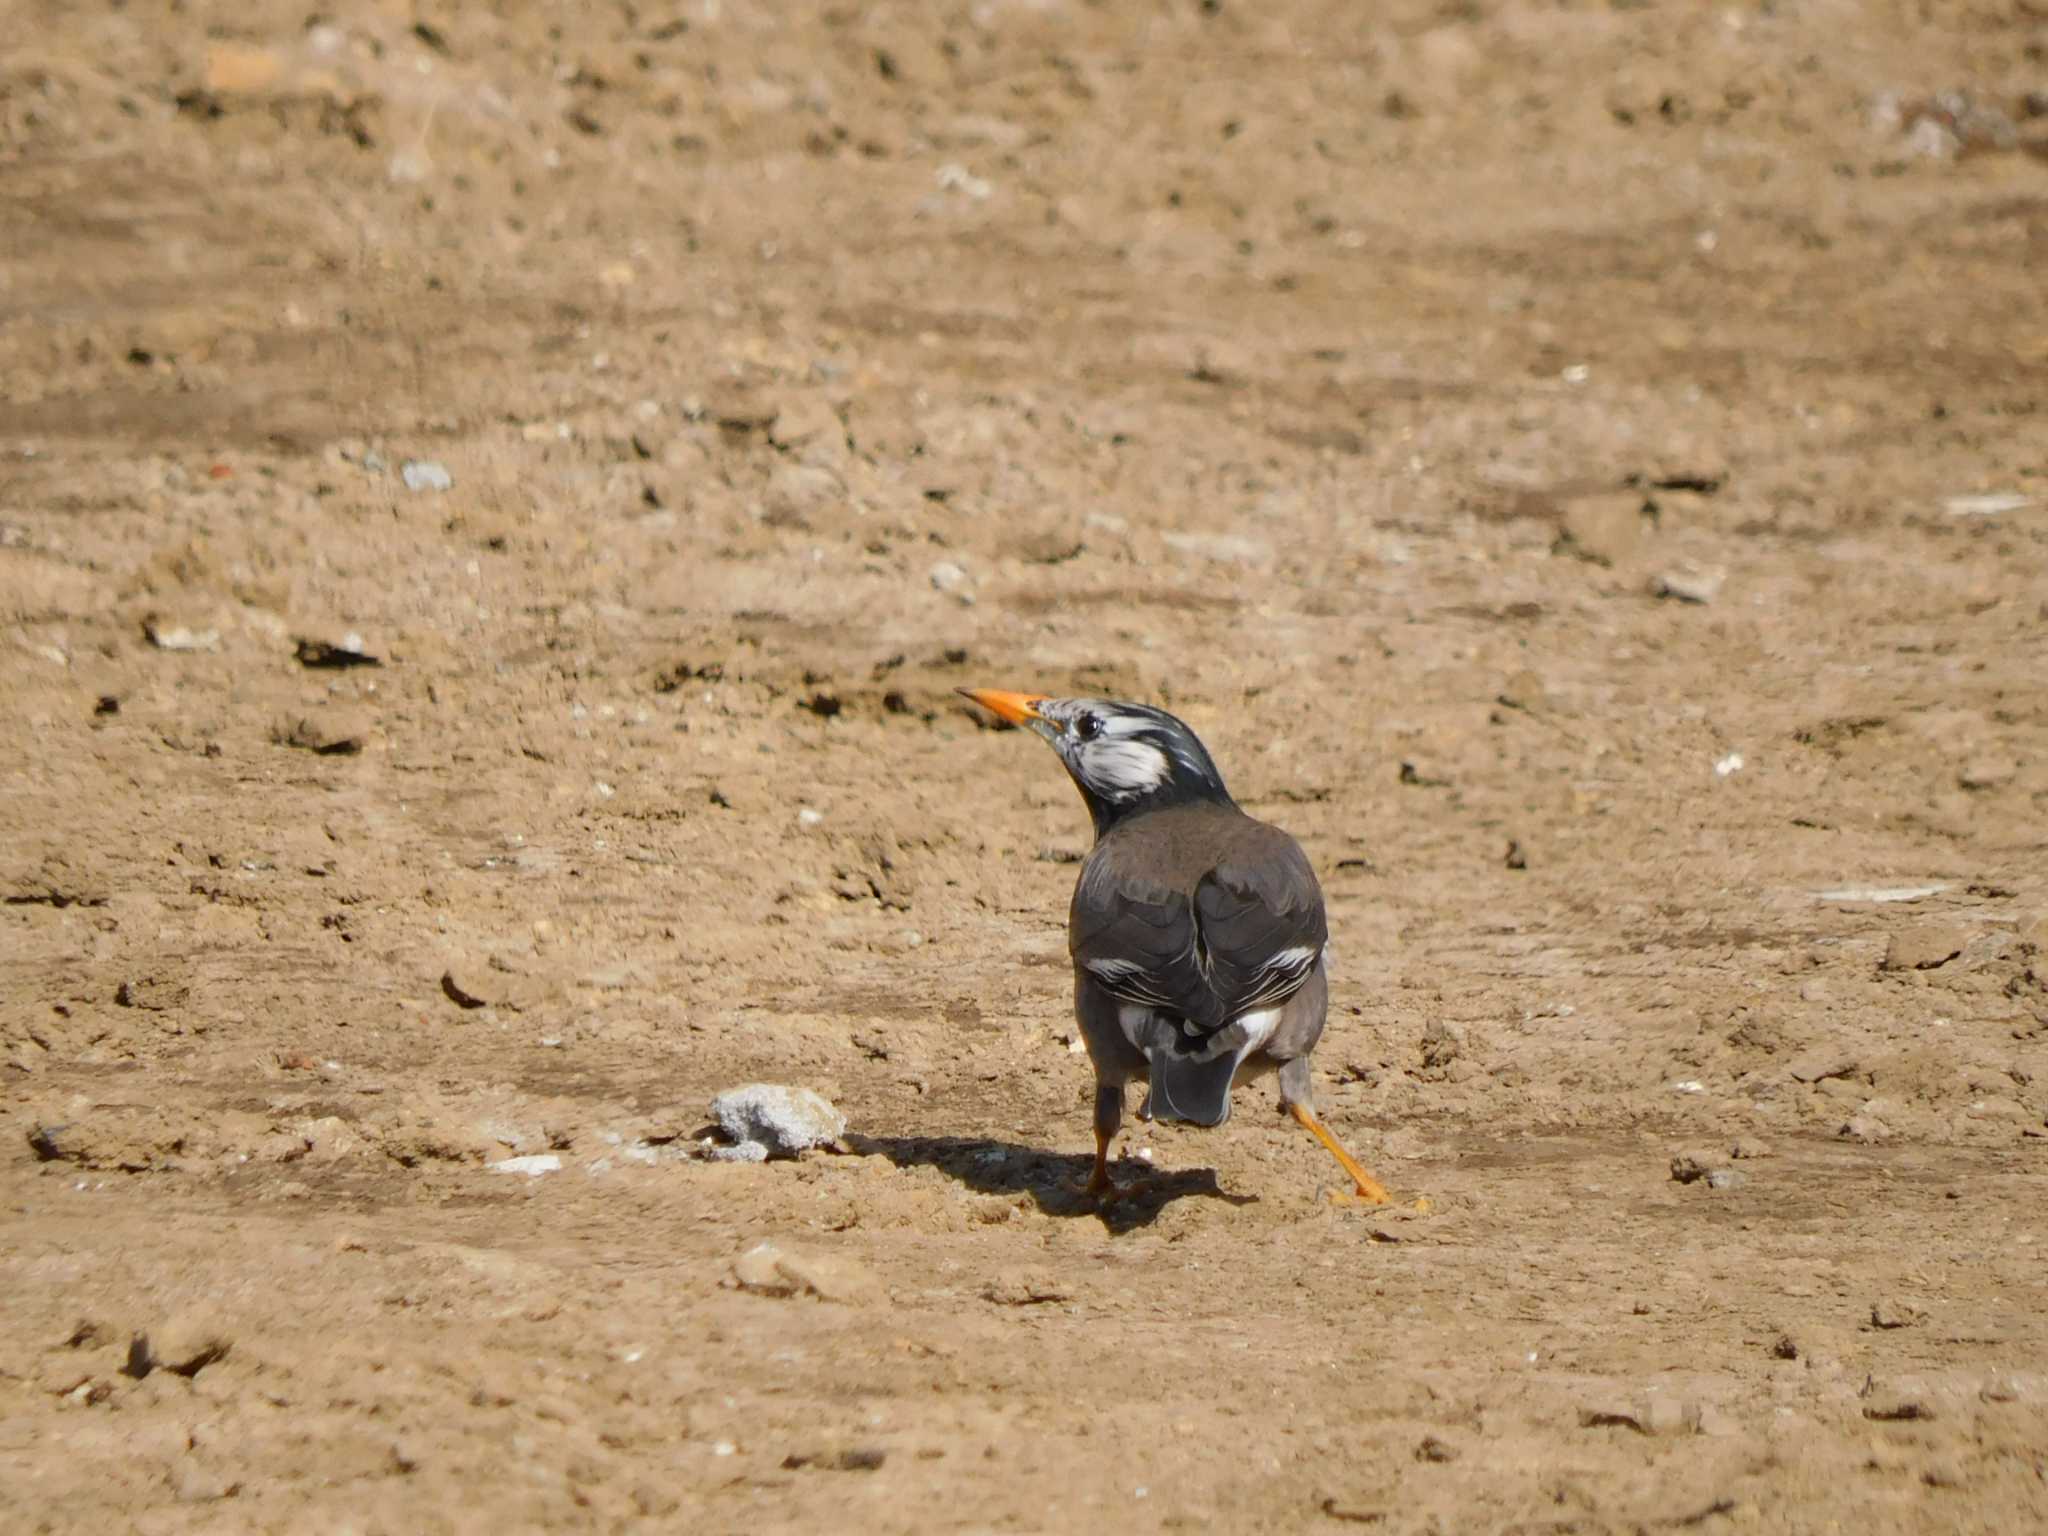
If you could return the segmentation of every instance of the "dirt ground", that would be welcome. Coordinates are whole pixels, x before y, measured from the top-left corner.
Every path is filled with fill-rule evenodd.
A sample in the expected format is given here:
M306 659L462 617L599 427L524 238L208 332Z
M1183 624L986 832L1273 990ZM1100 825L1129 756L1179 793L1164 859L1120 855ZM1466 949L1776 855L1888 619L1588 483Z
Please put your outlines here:
M2048 1522L2048 13L2031 0L766 3L187 5L11 0L0 88L0 1519L8 1531L2027 1531ZM1087 819L1053 756L957 699L960 684L1159 700L1203 734L1245 805L1303 839L1330 898L1335 1001L1317 1072L1328 1119L1417 1212L1335 1206L1337 1167L1255 1087L1220 1132L1132 1126L1118 1172L1150 1183L1105 1214L1083 1200L1090 1077L1074 1043L1063 920ZM711 1095L755 1079L814 1087L849 1116L848 1150L753 1166L698 1157ZM734 1261L765 1241L784 1255L766 1289L737 1284Z

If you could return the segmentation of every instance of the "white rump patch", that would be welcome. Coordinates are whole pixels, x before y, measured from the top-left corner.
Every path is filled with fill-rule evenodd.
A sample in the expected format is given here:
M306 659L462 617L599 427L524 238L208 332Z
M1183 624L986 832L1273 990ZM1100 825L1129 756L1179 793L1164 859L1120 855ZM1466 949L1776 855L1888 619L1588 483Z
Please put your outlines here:
M1238 1060L1240 1064L1258 1051L1275 1034L1283 1009L1277 1006L1262 1009L1241 1015L1236 1022L1247 1031L1247 1044L1238 1052Z

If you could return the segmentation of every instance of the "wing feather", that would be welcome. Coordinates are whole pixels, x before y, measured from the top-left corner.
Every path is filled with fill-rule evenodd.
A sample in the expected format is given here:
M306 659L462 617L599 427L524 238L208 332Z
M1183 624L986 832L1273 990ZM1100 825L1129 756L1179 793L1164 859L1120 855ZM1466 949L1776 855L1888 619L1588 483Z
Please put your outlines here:
M1119 999L1174 1013L1199 1034L1213 1034L1246 1013L1282 1002L1304 984L1328 939L1324 905L1314 874L1297 843L1276 829L1248 822L1260 835L1246 836L1182 891L1097 850L1078 881L1071 912L1070 943L1075 962Z

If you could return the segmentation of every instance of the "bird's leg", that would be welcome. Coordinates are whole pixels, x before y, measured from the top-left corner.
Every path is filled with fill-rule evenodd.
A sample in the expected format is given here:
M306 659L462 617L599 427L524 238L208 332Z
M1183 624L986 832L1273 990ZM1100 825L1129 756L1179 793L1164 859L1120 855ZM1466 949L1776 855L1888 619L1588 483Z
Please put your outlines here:
M1114 1135L1105 1134L1099 1128L1096 1132L1096 1151L1093 1169L1085 1187L1085 1193L1099 1198L1114 1189L1108 1166L1108 1154Z
M1096 1151L1093 1169L1085 1187L1085 1193L1100 1200L1114 1200L1119 1193L1110 1176L1108 1161L1109 1149L1120 1129L1124 1105L1124 1085L1098 1082L1094 1116Z
M1282 1065L1279 1076L1280 1095L1283 1108L1332 1153L1356 1185L1356 1200L1371 1204L1392 1204L1392 1197L1386 1188L1357 1162L1323 1123L1314 1110L1308 1057L1290 1059Z
M1357 1199L1370 1204L1392 1204L1393 1197L1385 1187L1356 1161L1308 1105L1293 1101L1287 1107L1292 1116L1328 1149L1355 1183Z

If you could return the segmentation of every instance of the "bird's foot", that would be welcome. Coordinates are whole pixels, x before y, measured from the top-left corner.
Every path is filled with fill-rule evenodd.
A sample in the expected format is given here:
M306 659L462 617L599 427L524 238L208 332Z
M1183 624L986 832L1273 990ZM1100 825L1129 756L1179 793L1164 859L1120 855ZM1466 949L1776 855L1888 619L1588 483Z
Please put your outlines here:
M1411 1201L1398 1201L1380 1185L1370 1190L1361 1187L1354 1190L1335 1188L1328 1191L1326 1197L1331 1205L1341 1208L1360 1208L1403 1211L1428 1215L1434 1208L1427 1196L1419 1196Z
M1326 1194L1327 1203L1342 1208L1383 1208L1391 1203L1391 1197L1381 1190L1330 1188Z
M1127 1185L1119 1185L1105 1172L1098 1176L1092 1176L1084 1181L1079 1181L1069 1186L1073 1191L1095 1201L1099 1206L1107 1207L1141 1192L1146 1186L1146 1181L1141 1178Z

